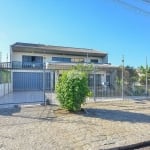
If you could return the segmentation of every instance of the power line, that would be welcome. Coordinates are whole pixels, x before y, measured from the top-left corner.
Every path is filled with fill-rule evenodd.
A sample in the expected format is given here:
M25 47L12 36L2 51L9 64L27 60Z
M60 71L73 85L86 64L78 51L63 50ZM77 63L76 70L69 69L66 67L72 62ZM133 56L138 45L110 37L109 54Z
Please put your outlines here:
M146 3L150 3L150 0L141 0L144 1Z
M148 15L150 16L150 11L148 11L142 8L138 7L137 6L122 0L113 0L115 1L122 5L123 5L137 12L137 11L143 14ZM142 0L143 2L150 3L150 0Z

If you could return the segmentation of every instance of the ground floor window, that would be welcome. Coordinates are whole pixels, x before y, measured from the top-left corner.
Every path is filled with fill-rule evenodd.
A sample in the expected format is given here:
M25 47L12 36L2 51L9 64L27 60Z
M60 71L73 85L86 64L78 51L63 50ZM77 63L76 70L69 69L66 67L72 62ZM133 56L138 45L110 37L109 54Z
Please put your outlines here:
M94 79L95 81L95 85L97 86L101 86L102 84L102 74L94 74L96 75L92 74L89 74L88 77L88 84L90 87L94 86ZM95 80L94 78L95 75Z

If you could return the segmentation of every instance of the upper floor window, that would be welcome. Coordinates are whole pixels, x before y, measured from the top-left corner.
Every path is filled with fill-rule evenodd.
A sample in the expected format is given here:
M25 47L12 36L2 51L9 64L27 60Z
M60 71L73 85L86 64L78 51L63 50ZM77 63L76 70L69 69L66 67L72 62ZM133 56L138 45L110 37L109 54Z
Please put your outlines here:
M22 57L22 61L25 62L30 62L43 63L43 57L39 56L27 56L23 55Z
M84 63L84 58L73 58L72 57L71 62L76 63Z
M59 57L52 57L52 61L63 62L71 62L71 58Z
M36 61L36 56L31 56L31 61L34 62Z
M22 67L27 68L42 68L43 64L42 66L43 62L43 57L41 56L29 56L23 55L22 58Z
M98 63L98 59L91 59L91 63Z

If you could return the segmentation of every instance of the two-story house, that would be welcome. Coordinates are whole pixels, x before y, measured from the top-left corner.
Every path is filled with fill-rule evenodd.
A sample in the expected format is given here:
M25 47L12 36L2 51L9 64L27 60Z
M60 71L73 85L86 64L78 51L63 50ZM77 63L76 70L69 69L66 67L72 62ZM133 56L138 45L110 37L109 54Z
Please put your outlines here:
M93 64L94 68L95 68L95 72L90 74L89 77L89 86L92 86L94 84L94 80L96 85L104 85L108 86L113 85L115 74L115 67L108 63L108 54L97 50L81 48L68 47L56 46L37 44L23 43L18 42L10 46L10 59L12 66L13 70L12 73L13 89L14 91L23 90L43 90L43 86L46 90L54 89L55 85L55 83L58 77L62 72L62 70L70 69L73 66L79 63L86 64Z

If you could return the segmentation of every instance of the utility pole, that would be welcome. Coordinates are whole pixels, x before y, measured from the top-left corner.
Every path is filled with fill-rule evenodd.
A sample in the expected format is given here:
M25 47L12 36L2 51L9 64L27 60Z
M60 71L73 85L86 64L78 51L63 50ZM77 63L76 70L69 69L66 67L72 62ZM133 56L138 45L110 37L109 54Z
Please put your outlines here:
M146 96L148 96L148 80L147 73L148 69L147 60L147 55L146 57L146 85L145 89L146 87L145 92Z
M46 67L45 54L43 57L43 96L44 102L44 106L46 106L45 92L45 76L46 72L45 71Z
M94 64L94 77L93 75L94 79L94 102L96 102L96 66Z
M122 57L122 100L124 100L124 54Z
M2 53L0 51L0 63L2 58Z
M6 59L7 64L8 62L8 54L7 52Z
M6 59L7 69L9 67L8 58L8 52L6 55Z
M88 62L88 57L89 57L87 52L87 55L86 60L87 58L86 62L88 64L89 60Z

